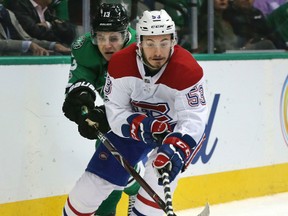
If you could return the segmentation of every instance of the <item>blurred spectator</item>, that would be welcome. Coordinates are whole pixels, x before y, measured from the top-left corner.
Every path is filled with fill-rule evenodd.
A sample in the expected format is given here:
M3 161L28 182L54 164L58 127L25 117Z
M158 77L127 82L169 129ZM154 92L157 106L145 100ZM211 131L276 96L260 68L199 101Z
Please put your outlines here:
M54 14L58 19L68 21L70 20L69 16L68 7L68 0L52 0L52 2L49 7L52 7L50 8L56 12Z
M52 2L52 0L8 0L8 9L12 10L15 14L20 23L26 32L33 37L41 40L56 41L66 45L70 46L76 36L75 32L75 28L73 24L68 21L62 20L55 16L54 10L48 7Z
M238 49L241 47L237 45L237 36L234 34L233 29L230 23L223 19L223 13L228 7L228 0L214 0L214 53L222 53L228 50L233 50ZM207 17L208 11L207 13L208 5L208 0L204 0L201 6L198 21L198 52L203 53L207 53L208 48L207 45L208 36L207 29L208 15Z
M265 17L262 12L253 6L253 0L234 0L224 13L224 17L227 21L231 23L234 32L238 37L238 46L243 48L242 49L256 50L260 50L277 49L272 41L275 38L272 38L272 30L269 26Z
M149 9L150 10L155 10L155 0L143 0L143 2Z
M141 0L143 1L139 1L139 3L144 3L148 8L146 9L151 10L155 10L153 9L159 10L163 8L167 11L167 13L171 16L175 23L177 32L178 44L184 48L191 52L195 52L192 50L191 37L191 27L194 25L190 22L193 22L191 14L192 14L192 8L195 7L200 7L201 4L203 0L195 0L197 1L193 2L190 0L176 0L178 1L172 0ZM197 25L196 20L195 21L195 25ZM136 0L132 1L133 2L138 1Z
M77 37L83 34L84 34L84 32L82 24L83 20L82 19L83 13L82 15L83 9L83 5L82 0L69 0L68 3L68 10L69 18L70 22L74 24L76 27L76 33ZM90 0L90 20L93 20L93 17L97 10L101 2L101 0Z
M23 55L37 55L41 56L44 55L48 55L54 51L58 53L63 53L67 54L70 53L70 48L67 48L62 45L55 42L43 41L31 38L23 29L16 18L13 12L9 11L2 5L0 0L0 56Z
M186 0L180 0L176 1L172 0L161 0L160 2L164 4L164 8L174 21L176 26L178 39L178 44L189 51L192 52L191 45L189 38L190 32L191 34L190 28L191 16L190 18L191 3Z
M115 0L90 0L90 20L93 20L93 18L96 13L97 9L101 3L117 3L121 2L125 7L128 13L131 27L135 28L136 26L136 22L140 13L141 15L143 11L139 10L140 7L138 3L153 5L154 0L142 1L144 0L123 0L119 1ZM76 32L77 36L80 36L85 33L83 27L83 1L81 0L65 0L69 2L67 6L68 8L69 19L71 23L73 23L76 27Z
M281 5L287 2L288 2L287 0L254 0L253 5L256 8L260 10L266 16L268 15L276 9Z
M186 27L185 25L187 25L189 21L188 18L188 10L190 5L189 5L187 0L180 0L176 1L170 0L165 0L167 1L163 2L164 6L164 8L167 12L172 18L174 20L175 24L178 28ZM188 27L190 26L186 26Z
M277 46L278 48L287 49L288 47L288 3L285 3L276 9L269 15L267 17L268 23L271 28L273 28L274 32L274 33L279 40L277 40Z

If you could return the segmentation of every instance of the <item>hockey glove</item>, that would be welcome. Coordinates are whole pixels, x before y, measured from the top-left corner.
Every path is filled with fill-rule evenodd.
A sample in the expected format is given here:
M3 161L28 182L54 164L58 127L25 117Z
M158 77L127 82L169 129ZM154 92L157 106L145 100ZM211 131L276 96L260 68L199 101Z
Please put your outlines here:
M70 120L75 122L78 124L79 121L82 114L81 110L82 106L85 106L89 109L87 110L91 110L95 107L94 102L96 98L95 89L93 85L85 81L78 81L70 86L70 87L66 88L66 97L62 107L62 111L63 111L65 116Z
M161 176L162 170L164 170L169 173L169 178L170 182L174 180L176 176L181 172L179 171L184 171L185 164L189 159L192 154L195 147L196 143L193 138L186 134L184 136L180 133L171 133L163 139L163 143L158 149L156 158L153 163L153 167L155 168L158 175ZM159 184L162 185L162 178L159 179Z
M167 123L159 121L152 117L147 117L146 115L142 114L133 114L127 118L127 123L128 121L129 125L126 124L122 126L122 132L124 136L133 138L134 139L138 141L141 141L154 147L161 145L156 137L161 134L165 133L169 130L169 126Z
M88 119L95 123L98 130L103 133L107 133L110 129L106 116L105 109L104 105L99 107L95 107L94 109L89 111L88 113L81 116L78 125L78 130L81 135L86 138L93 140L93 139L97 139L96 131L94 127L90 126L86 120L87 119Z

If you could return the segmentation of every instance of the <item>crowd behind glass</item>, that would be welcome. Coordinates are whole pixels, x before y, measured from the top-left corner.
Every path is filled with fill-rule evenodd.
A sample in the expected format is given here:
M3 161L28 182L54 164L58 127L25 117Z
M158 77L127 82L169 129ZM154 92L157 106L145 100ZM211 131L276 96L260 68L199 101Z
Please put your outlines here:
M34 0L32 2L40 4L47 5L47 9L37 11L40 16L41 23L34 27L28 25L29 20L20 7L25 7L25 1L31 2L30 0L0 0L0 56L23 55L70 55L70 46L75 39L89 30L89 20L100 3L121 3L126 7L130 17L131 26L134 27L140 15L145 10L156 10L164 8L174 20L177 27L178 39L178 43L192 53L221 53L254 51L277 52L286 52L288 49L288 0L176 0L109 0L86 0L83 2L79 0ZM21 36L19 39L19 28L14 19L17 19L21 28ZM14 42L16 44L12 49L10 44ZM10 13L10 18L4 18ZM8 27L11 23L14 27ZM54 29L52 35L50 29ZM22 51L17 52L16 48ZM45 34L41 30L46 31ZM15 33L15 28L18 32ZM50 33L47 33L47 28ZM19 1L23 2L18 4Z

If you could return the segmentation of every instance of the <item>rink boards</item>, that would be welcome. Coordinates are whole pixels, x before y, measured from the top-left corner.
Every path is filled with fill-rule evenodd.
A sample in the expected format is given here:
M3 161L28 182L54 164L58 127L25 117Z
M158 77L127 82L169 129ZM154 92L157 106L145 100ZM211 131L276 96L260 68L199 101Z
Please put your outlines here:
M201 150L183 176L175 193L173 207L177 210L201 206L208 202L212 204L288 191L288 116L288 86L287 82L288 70L288 60L286 55L268 54L249 54L245 56L237 54L226 55L196 56L204 70L206 83L206 95L209 106L209 115L206 132L207 138ZM64 97L64 89L68 80L69 58L64 57L51 59L51 58L12 59L0 59L1 85L1 146L0 159L1 163L0 190L0 216L25 215L61 215L61 209L70 190L83 171L94 150L94 142L79 137L76 125L68 121L61 112L61 108ZM125 195L118 208L118 215L125 215L127 198ZM101 99L96 102L101 103Z

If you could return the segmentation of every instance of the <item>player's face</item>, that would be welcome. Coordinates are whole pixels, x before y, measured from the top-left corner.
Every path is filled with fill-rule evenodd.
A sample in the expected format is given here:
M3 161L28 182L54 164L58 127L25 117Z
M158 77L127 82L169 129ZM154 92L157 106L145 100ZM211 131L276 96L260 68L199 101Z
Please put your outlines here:
M172 35L169 34L165 35L145 36L143 36L143 39L141 43L142 51L142 55L143 53L145 63L153 69L157 70L161 68L167 61L170 55L171 48L172 46L172 41L171 36Z
M97 45L98 45L99 50L103 56L107 61L109 61L114 53L122 49L124 42L123 34L120 32L97 32L95 40Z

